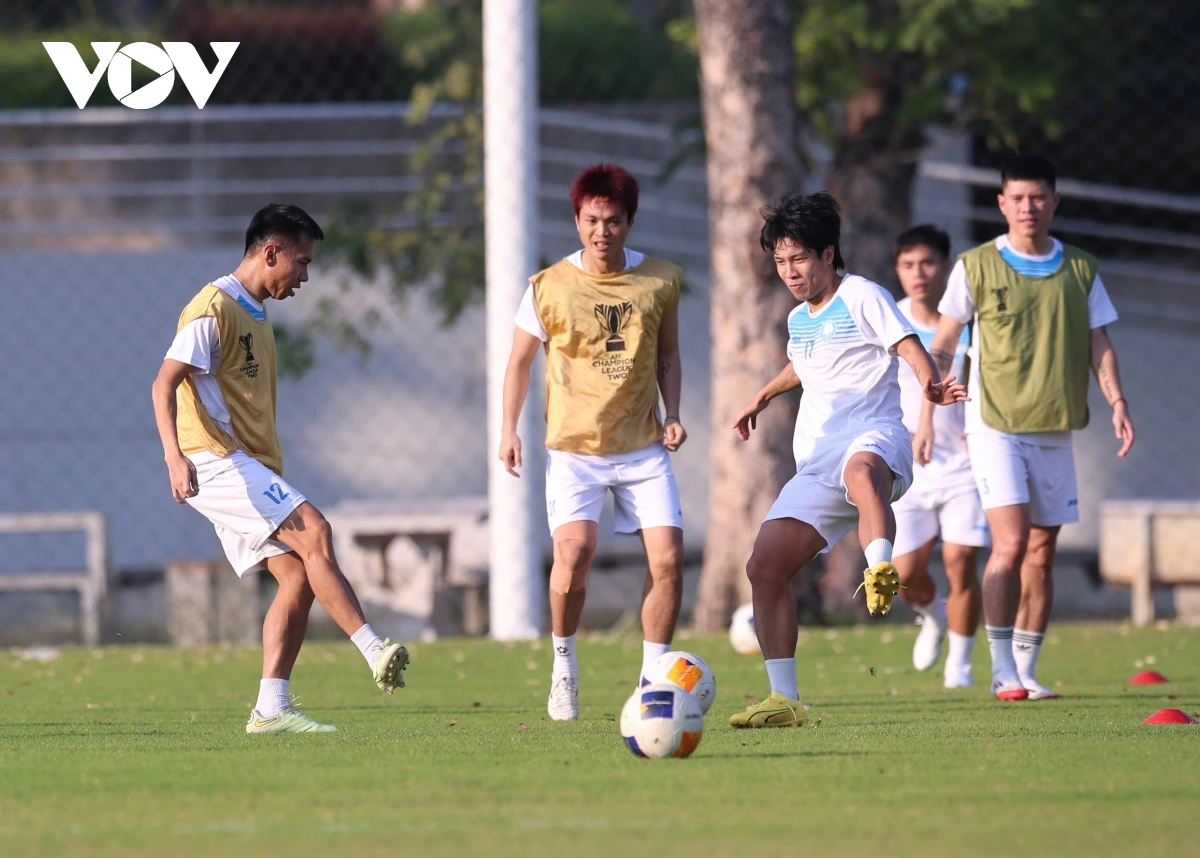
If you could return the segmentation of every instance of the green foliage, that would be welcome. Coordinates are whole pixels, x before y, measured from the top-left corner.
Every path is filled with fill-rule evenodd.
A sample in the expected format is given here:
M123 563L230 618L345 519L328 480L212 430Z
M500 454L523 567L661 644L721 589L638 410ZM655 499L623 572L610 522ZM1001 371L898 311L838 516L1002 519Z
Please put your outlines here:
M883 622L864 627L802 631L797 669L811 724L803 728L735 732L725 719L769 688L760 659L736 656L722 636L680 641L711 663L719 687L702 742L688 760L636 760L620 741L616 719L635 682L642 651L639 637L579 636L581 719L567 723L550 722L544 713L552 656L547 640L511 643L455 639L413 645L407 687L390 697L377 690L359 653L346 641L305 643L291 681L302 711L341 728L335 735L247 736L242 729L256 695L263 655L257 646L67 648L48 664L26 661L15 648L0 663L0 708L4 721L0 829L5 855L14 856L379 856L721 856L889 856L1183 856L1194 854L1200 786L1196 726L1152 727L1139 722L1160 707L1196 712L1200 691L1196 631L1069 623L1054 626L1042 651L1038 675L1051 686L1061 679L1064 700L1002 705L988 694L988 648L976 646L974 689L943 690L940 671L912 671L913 627ZM1136 661L1149 655L1173 684L1126 687Z
M848 115L847 104L870 90L885 93L894 140L905 136L905 131L931 123L965 127L984 134L992 145L1016 145L1016 127L1033 120L1052 136L1063 129L1054 109L1065 95L1094 75L1105 40L1101 29L1090 26L1099 19L1099 3L1079 0L1063 3L1048 0L804 0L796 3L797 100L808 123L826 143L835 143L854 117Z
M605 0L547 0L539 5L539 35L540 97L544 104L612 101L693 99L698 96L697 64L695 58L662 29L651 26L633 14L628 4Z

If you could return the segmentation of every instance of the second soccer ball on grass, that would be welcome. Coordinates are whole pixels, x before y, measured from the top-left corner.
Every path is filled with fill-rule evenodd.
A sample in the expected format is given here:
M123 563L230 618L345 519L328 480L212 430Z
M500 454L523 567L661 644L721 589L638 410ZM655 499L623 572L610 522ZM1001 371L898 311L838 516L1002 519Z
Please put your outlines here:
M748 656L759 655L761 651L755 629L752 604L741 605L734 613L731 622L729 633L731 645L737 653Z
M711 669L703 659L692 653L684 651L669 651L658 658L647 671L643 679L650 683L667 683L676 685L693 696L699 704L703 714L707 714L715 699L716 688L715 677Z

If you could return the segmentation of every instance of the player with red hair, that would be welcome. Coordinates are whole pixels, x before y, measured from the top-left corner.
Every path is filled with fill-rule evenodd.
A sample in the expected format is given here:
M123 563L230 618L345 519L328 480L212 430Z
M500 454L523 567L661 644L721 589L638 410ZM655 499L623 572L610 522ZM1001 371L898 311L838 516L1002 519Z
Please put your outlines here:
M625 248L638 206L638 185L633 176L619 166L601 163L582 171L569 191L582 248L532 277L517 314L513 346L505 377L502 439L499 456L514 477L523 464L517 423L530 384L530 369L539 348L546 353L547 511L555 549L549 589L555 655L547 710L553 721L578 718L575 639L584 603L586 578L596 549L601 508L609 489L615 497L615 531L639 534L646 552L648 568L641 616L644 634L642 676L655 658L669 650L679 612L682 587L682 519L679 494L668 455L687 440L679 415L682 378L677 313L683 272L679 267Z

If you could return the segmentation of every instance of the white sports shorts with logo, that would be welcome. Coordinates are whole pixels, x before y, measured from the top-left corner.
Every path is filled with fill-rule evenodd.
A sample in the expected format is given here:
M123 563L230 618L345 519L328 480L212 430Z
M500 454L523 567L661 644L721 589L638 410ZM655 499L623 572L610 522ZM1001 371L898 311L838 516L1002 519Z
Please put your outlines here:
M895 478L889 503L894 503L904 496L913 480L913 457L909 432L901 425L894 427L883 426L851 435L823 438L810 457L798 464L797 474L786 484L764 520L791 518L810 524L827 543L820 553L826 553L859 523L858 509L850 500L844 477L844 471L851 457L861 451L878 454L893 472Z
M1025 442L1014 436L985 433L973 433L968 436L969 453L983 508L987 510L1019 504L1029 504L1031 523L1036 526L1051 527L1077 522L1079 517L1073 450L1071 445L1048 446Z
M589 456L548 449L546 477L547 514L551 533L566 523L578 521L599 522L606 493L611 489L615 507L614 530L619 533L634 533L648 527L683 527L680 498L668 452L663 444L657 442L632 453L612 456Z
M294 510L307 499L266 466L239 449L225 458L204 452L189 456L197 471L198 493L186 501L212 523L232 568L241 577L261 567L267 558L289 553L292 549L270 538Z
M913 485L900 501L893 506L896 524L896 535L893 545L893 556L901 556L917 550L938 536L946 543L976 547L990 546L990 533L986 517L968 465L966 473L948 481L943 474L927 474L922 467L916 467Z

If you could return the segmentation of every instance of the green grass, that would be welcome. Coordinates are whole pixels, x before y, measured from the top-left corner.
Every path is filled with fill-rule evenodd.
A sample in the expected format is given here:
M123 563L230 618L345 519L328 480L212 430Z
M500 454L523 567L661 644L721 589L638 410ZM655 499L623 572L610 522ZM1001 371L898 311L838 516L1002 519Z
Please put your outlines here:
M136 646L67 650L45 665L0 653L0 855L415 855L835 856L844 855L1195 855L1200 801L1200 727L1147 727L1140 720L1163 706L1200 711L1200 640L1194 630L1058 624L1043 652L1040 678L1068 696L1058 702L999 704L981 687L955 694L941 690L939 673L917 675L909 665L914 629L886 626L808 632L799 649L801 690L815 727L736 733L724 725L728 714L767 689L761 661L736 657L722 638L695 638L681 643L711 661L719 689L703 743L688 761L634 759L620 742L615 721L641 660L639 640L595 638L581 644L581 721L567 725L548 722L544 712L550 657L548 645L450 641L415 646L409 687L390 699L374 690L365 664L349 644L311 644L303 652L293 685L306 711L343 729L326 736L246 736L242 729L257 688L259 653L251 648L180 649ZM1172 684L1135 688L1124 685L1138 661L1151 661ZM986 651L977 652L976 675L987 676Z

